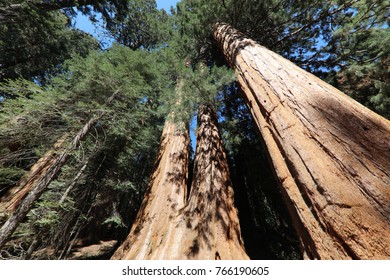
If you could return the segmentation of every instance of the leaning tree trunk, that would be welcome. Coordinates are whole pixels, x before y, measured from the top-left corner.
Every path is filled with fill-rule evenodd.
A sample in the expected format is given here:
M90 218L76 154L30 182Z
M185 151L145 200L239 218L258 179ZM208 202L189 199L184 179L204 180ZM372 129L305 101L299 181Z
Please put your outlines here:
M36 184L37 182L48 170L56 161L56 156L62 152L63 152L64 144L67 135L66 135L56 142L53 149L45 153L30 169L27 175L20 179L18 183L13 187L1 198L0 203L0 211L4 210L7 214L13 212L26 195L27 195Z
M100 118L104 115L104 111L102 111L88 121L79 131L72 141L71 145L58 154L56 154L54 158L49 161L53 164L46 167L46 171L43 173L39 173L39 177L33 180L34 186L30 186L31 191L26 196L19 204L9 218L0 229L0 248L2 248L6 242L10 239L13 233L26 216L32 207L34 203L42 194L47 188L52 181L59 173L70 157L73 151L78 147L80 143ZM108 106L119 92L117 89L113 94L106 102Z
M249 259L246 253L242 242L238 214L234 204L234 195L226 156L223 150L222 142L220 136L217 126L217 120L215 112L208 106L201 106L198 113L198 121L196 155L194 166L194 173L188 202L183 211L183 217L186 227L186 233L180 243L182 248L184 258L189 259Z
M187 190L189 150L188 152L189 138L187 129L183 128L179 128L168 118L165 123L158 155L148 188L136 219L128 236L124 243L119 247L112 257L112 259L176 259L180 258L180 249L177 241L183 232L183 227L177 227L176 221L179 215L179 210L184 208Z
M333 259L390 259L390 122L364 107L341 92L287 60L250 40L226 24L215 24L214 37L221 47L227 60L235 69L249 108L263 137L297 232L301 239L301 244L306 258Z

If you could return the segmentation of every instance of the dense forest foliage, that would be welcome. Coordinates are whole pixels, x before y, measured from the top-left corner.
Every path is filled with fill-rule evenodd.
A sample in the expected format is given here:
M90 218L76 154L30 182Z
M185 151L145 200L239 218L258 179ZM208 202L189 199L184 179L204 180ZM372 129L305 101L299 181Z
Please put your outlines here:
M171 11L159 10L154 0L97 0L0 0L0 225L4 225L11 215L20 208L30 189L41 176L45 176L41 192L13 233L0 249L0 259L108 259L129 233L142 202L158 158L160 139L166 119L180 125L180 129L195 129L194 118L201 106L208 106L215 111L229 166L243 242L248 256L253 259L302 259L299 241L270 164L264 142L260 136L237 83L237 78L213 37L213 25L224 21L262 45L286 58L341 90L365 106L386 118L390 117L389 55L390 34L388 30L390 15L390 1L352 0L309 1L267 0L181 0ZM77 13L87 14L92 22L103 21L106 34L115 40L110 47L104 49L97 39L73 26ZM188 188L191 181L195 158L193 144L188 147L190 154ZM93 244L100 244L93 250L81 250ZM62 165L54 171L53 163Z

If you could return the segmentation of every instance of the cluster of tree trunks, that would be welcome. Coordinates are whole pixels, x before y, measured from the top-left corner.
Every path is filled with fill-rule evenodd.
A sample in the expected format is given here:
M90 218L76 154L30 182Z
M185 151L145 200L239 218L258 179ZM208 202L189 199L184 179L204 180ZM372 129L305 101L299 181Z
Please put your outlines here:
M143 205L127 239L117 250L111 259L248 259L243 246L237 212L234 206L233 191L231 184L226 156L222 147L222 143L217 126L216 116L211 107L203 106L199 109L198 118L197 143L193 177L190 193L187 200L188 147L189 141L187 131L177 130L174 124L166 122L157 164L152 176L150 187L146 195Z
M214 27L214 38L219 44L227 60L235 70L246 101L266 145L274 170L282 188L283 194L300 240L305 257L312 259L382 259L390 257L390 173L390 122L364 107L341 92L287 60L249 39L227 24L219 23Z
M234 205L234 194L229 171L226 155L223 149L221 137L217 125L217 117L213 109L209 106L202 105L198 111L198 122L196 151L193 178L191 186L191 190L187 204L182 212L186 227L186 233L180 241L183 257L191 259L248 259L241 237L240 227L237 210Z

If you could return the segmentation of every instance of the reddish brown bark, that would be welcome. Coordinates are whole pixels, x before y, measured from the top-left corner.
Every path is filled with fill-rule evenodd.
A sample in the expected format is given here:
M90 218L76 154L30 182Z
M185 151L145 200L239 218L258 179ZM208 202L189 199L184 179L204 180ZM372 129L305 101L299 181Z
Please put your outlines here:
M217 120L214 112L209 106L201 106L198 113L198 121L196 154L194 166L194 173L189 200L183 211L183 217L186 227L186 233L180 241L184 258L189 259L248 259L242 242L238 215L234 203L234 194L230 177L226 156L224 152L220 135L217 126Z
M243 246L237 212L234 206L233 192L226 157L217 127L215 115L209 107L203 107L199 110L196 154L194 172L194 177L188 202L186 202L187 175L188 169L188 152L187 148L189 141L187 132L178 131L173 123L167 121L164 130L159 155L149 188L146 194L140 210L127 239L118 249L111 259L248 259Z
M56 154L60 153L64 143L66 136L55 142L54 149L49 151L36 162L31 168L28 174L24 177L12 188L1 198L1 205L4 205L5 211L10 212L14 211L18 205L23 199L31 190L35 186L37 182L48 170L56 161Z
M301 239L301 244L306 258L333 259L390 259L390 159L390 122L364 107L341 92L287 60L250 40L226 24L216 24L214 31L214 37L221 47L227 60L235 69L248 106L266 144L269 154L297 232Z
M179 210L185 206L188 174L188 152L189 138L187 130L178 128L172 121L166 120L160 145L158 157L151 177L151 181L136 219L128 236L124 243L119 247L112 257L112 259L180 259L181 255L178 240L183 233L183 227L179 226L176 221L179 215Z

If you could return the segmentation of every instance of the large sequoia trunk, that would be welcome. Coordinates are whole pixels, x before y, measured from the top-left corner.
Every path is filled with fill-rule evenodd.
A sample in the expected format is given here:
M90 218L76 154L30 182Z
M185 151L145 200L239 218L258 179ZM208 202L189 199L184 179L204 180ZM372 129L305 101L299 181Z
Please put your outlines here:
M63 149L58 154L54 153L49 157L46 163L46 159L42 159L43 164L43 168L40 172L34 173L28 177L29 179L28 184L22 188L28 188L28 190L23 192L26 196L19 203L9 218L0 229L0 248L2 248L6 242L10 239L13 233L26 216L32 207L35 201L37 201L42 194L47 188L54 178L58 175L62 168L67 162L71 155L98 120L102 118L105 112L103 111L97 114L93 117L81 128L73 139L69 147ZM106 103L109 106L119 91L115 91L108 99Z
M235 69L249 108L256 122L267 147L271 161L280 184L302 246L306 258L331 259L390 259L390 154L390 122L364 107L341 92L287 60L250 40L226 24L215 24L214 37L221 47L227 60Z
M183 232L181 226L176 223L179 216L179 212L185 205L187 189L188 170L189 150L188 152L189 138L188 132L185 128L180 129L172 122L168 119L165 124L160 145L159 152L149 186L147 190L142 204L136 219L128 236L124 243L119 247L111 259L176 259L181 258L178 240Z
M201 106L198 113L198 119L197 140L193 179L188 203L183 211L186 228L186 233L181 241L181 246L184 258L189 259L248 259L242 242L239 221L237 211L234 205L234 195L227 162L226 156L223 150L222 143L217 126L217 120L215 112L209 106Z

